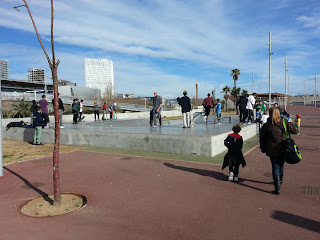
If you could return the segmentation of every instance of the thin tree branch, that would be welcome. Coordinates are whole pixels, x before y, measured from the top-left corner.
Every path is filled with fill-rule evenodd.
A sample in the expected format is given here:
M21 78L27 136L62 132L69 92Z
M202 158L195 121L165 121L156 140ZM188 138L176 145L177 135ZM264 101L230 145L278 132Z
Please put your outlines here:
M35 30L40 44L45 54L49 65L52 70L52 68L53 66L49 57L43 45L39 34L36 26L34 21L30 10L26 1L27 0L22 0L25 4L24 6L26 7L28 11L29 15L31 19ZM17 9L19 7L23 6L23 5L19 6L14 8Z

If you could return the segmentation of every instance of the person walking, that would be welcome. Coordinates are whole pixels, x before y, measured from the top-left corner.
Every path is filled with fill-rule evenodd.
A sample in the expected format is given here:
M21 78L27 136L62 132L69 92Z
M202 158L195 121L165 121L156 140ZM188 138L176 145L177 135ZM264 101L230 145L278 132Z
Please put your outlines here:
M224 140L224 144L228 149L228 151L224 158L224 161L222 167L222 171L225 167L229 166L229 175L228 180L231 181L237 182L238 180L239 168L240 164L243 167L247 166L242 152L243 142L242 136L238 134L241 130L241 128L239 124L235 124L232 129L233 133L228 135L226 139Z
M46 124L49 123L50 123L49 117L48 113L49 115L48 101L47 103L46 96L44 95L42 95L42 99L41 100L40 99L38 103L40 107L42 115L43 115L44 121Z
M33 145L44 145L41 142L41 136L43 124L43 119L40 107L36 105L34 109L35 109L34 113L33 114L33 126L35 130L34 133L34 138Z
M94 118L96 122L97 120L98 118L98 121L100 121L99 116L99 106L95 100L94 103L93 107L94 113Z
M218 124L221 124L221 112L222 106L220 100L221 99L217 99L216 111L216 115Z
M207 124L208 118L208 117L210 114L211 107L212 108L214 108L214 100L211 96L210 98L210 93L208 93L207 96L207 98L205 98L202 104L205 109L205 113L204 120Z
M278 195L280 194L280 185L283 181L284 165L284 160L281 149L282 149L283 142L286 138L285 130L283 124L283 120L281 119L279 110L275 107L269 108L269 113L270 117L268 119L267 123L264 124L261 130L260 139L260 147L261 151L266 153L266 155L270 157L272 168L272 172L275 190L271 193ZM290 123L286 120L284 120L287 128L287 131L293 134L297 134L298 131L294 124Z
M190 118L191 112L191 103L190 99L187 95L187 91L186 90L182 92L184 96L180 98L181 110L182 110L183 118L183 128L190 128L191 124L191 116Z
M78 122L78 117L80 109L80 104L78 100L78 98L77 98L75 99L74 100L74 101L72 105L73 119L73 124L77 124Z
M114 103L110 102L109 108L108 108L110 116L110 120L112 120L113 114L113 104Z
M79 121L82 121L84 117L83 114L83 101L85 100L81 99L80 102L79 118Z
M62 128L64 128L62 120L63 116L63 114L65 110L63 103L60 97L59 97L59 92L58 94L58 100L59 108L58 106L59 116L59 122L60 128L64 129ZM52 100L53 108L54 106L54 97Z
M252 124L250 123L254 120L253 111L255 103L255 101L256 93L251 94L253 95L249 95L247 105L246 109L247 108L248 124Z
M241 123L245 123L246 115L246 108L248 100L246 96L244 95L242 95L237 103L237 107L239 107L239 121L240 125Z
M106 120L107 104L108 103L104 102L103 107L103 115L102 120Z
M160 119L160 111L162 104L162 100L160 96L158 96L158 92L154 92L153 105L152 111L153 113L153 122L152 127L157 127L157 116L158 114Z

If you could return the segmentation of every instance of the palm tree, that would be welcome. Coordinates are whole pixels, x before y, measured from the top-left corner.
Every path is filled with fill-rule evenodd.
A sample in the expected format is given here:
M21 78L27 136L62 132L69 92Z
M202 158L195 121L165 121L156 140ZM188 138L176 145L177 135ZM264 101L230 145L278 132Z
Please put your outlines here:
M13 107L11 115L11 117L15 117L16 116L25 118L30 112L30 104L26 102L24 96L23 99L17 99L17 103L12 105Z
M238 106L237 105L238 97L240 94L241 90L240 86L239 88L235 87L233 87L232 91L231 89L231 94L234 98L234 102L235 106ZM237 113L238 115L238 111L237 107L236 108Z
M248 91L244 89L242 89L242 93L241 94L242 96L246 96L248 93Z
M227 101L229 97L229 93L231 92L231 88L230 87L226 85L222 90L221 94L222 93L226 93L224 95L226 110L228 109L227 105L228 105Z
M240 75L240 69L233 69L230 75L231 76L233 76L234 83L234 87L236 87L236 82L238 79L238 75Z

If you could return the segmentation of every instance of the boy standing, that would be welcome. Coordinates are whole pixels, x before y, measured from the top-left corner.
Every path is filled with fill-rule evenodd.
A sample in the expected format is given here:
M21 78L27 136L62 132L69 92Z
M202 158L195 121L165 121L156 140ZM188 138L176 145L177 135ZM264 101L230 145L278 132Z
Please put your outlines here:
M36 105L35 108L35 110L33 114L33 126L35 129L34 136L34 140L33 145L44 145L42 144L41 143L41 137L43 122L44 122L42 116L41 110L39 106Z
M74 98L74 101L72 105L73 118L73 122L74 124L78 124L78 114L80 110L80 105L77 97L75 100Z
M238 134L241 130L241 128L239 124L235 124L232 129L234 133L233 134L229 134L227 138L224 140L224 144L228 149L228 153L225 155L223 164L222 169L222 171L225 167L229 166L229 175L228 180L231 181L237 182L238 180L239 169L240 163L245 168L246 164L242 151L243 141L242 136Z
M107 108L107 104L108 103L104 102L103 109L103 115L102 120L106 120L106 114Z
M221 104L220 99L217 99L217 103L218 101L216 108L216 115L218 120L218 124L221 124Z

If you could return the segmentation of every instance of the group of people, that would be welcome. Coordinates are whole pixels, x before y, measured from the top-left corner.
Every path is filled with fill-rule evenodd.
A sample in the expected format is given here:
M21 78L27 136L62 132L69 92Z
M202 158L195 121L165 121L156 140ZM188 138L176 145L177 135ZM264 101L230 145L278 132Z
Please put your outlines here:
M297 115L295 123L291 121L288 118L286 114L281 114L278 105L276 104L268 110L268 114L266 108L261 107L261 102L259 102L260 108L258 106L259 112L263 108L264 116L268 116L261 129L260 138L260 147L261 151L270 157L274 187L272 194L279 195L282 182L283 184L284 166L284 159L282 149L283 144L286 139L286 132L293 134L298 134L300 130L301 115ZM239 133L241 130L240 124L235 124L232 129L234 133L228 135L224 142L225 146L229 149L224 158L222 169L228 166L229 168L229 175L228 180L238 182L239 166L245 167L246 163L242 152L243 140Z
M209 92L207 95L207 98L205 98L202 104L204 108L205 112L204 120L207 124L208 118L208 117L210 114L211 108L214 109L215 107L216 116L218 125L219 124L221 124L221 111L222 107L220 99L217 99L217 103L216 106L213 98Z
M83 110L83 100L82 100L79 102L78 98L77 98L73 100L72 108L73 116L73 123L76 124L84 119ZM115 119L117 119L117 114L116 116L117 108L117 104L112 102L110 102L110 104L108 108L110 115L110 120ZM97 103L97 101L94 101L92 109L93 109L94 117L95 121L100 121L100 110L99 112L100 107ZM107 102L104 102L102 109L103 111L102 120L107 120Z

